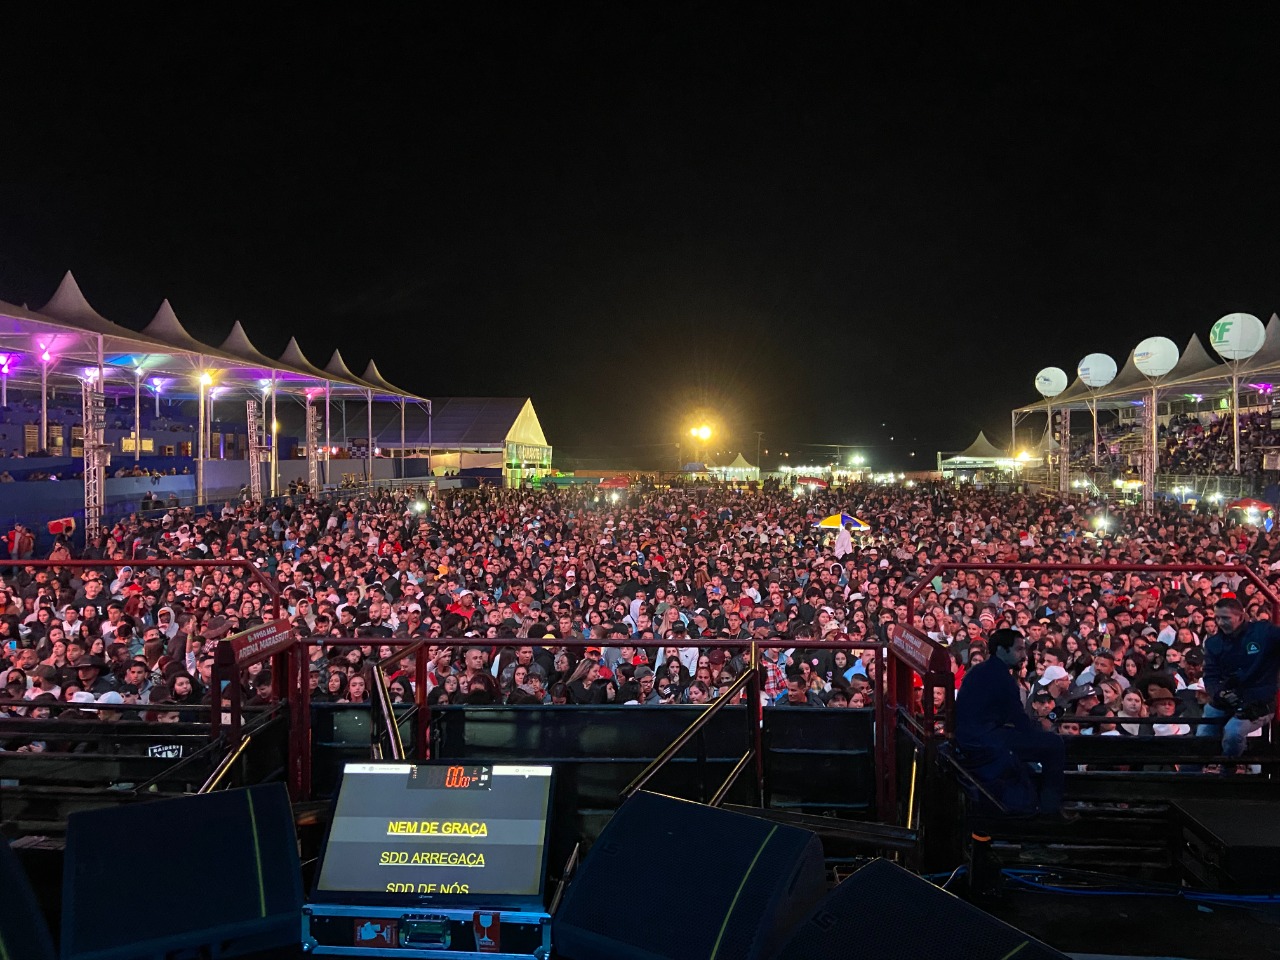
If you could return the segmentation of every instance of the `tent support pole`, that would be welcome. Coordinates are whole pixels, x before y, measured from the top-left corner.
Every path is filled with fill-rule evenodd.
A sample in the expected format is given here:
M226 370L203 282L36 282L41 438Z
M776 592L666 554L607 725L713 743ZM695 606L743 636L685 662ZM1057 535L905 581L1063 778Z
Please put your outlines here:
M1098 439L1098 419L1096 399L1091 398L1090 404L1090 408L1092 415L1092 444L1093 448L1092 463L1095 468L1099 466Z
M47 410L48 388L48 369L49 361L41 361L41 398L40 421L40 435L37 448L41 451L47 450L48 423Z
M1239 377L1238 368L1233 364L1232 381L1233 440L1234 458L1234 469L1238 476L1240 468L1240 440L1239 417Z
M277 403L277 385L274 375L271 381L271 413L270 436L270 456L271 474L270 491L273 498L278 495L278 444Z
M205 444L206 435L204 429L206 384L197 381L198 397L198 416L199 428L197 444L196 477L196 502L197 506L204 504L204 488Z
M134 409L135 417L134 458L135 464L140 461L141 438L141 388L142 370L139 366L135 371L135 400Z

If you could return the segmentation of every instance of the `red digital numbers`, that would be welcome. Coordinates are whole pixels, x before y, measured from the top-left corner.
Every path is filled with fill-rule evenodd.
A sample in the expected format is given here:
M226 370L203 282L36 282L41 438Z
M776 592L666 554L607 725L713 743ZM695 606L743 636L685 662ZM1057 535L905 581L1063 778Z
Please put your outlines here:
M464 789L469 786L471 778L466 775L465 768L460 766L451 766L447 768L444 784L445 788L460 788Z

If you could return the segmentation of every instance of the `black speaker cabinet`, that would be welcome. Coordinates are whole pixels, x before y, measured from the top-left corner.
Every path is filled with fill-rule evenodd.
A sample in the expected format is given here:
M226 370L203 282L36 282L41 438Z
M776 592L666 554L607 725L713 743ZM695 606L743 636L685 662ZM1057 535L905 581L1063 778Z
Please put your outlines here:
M62 960L144 960L184 949L194 956L231 957L251 952L299 945L302 899L299 857L289 796L281 784L268 784L242 789L77 812L68 817L66 856L63 879ZM155 873L144 881L137 878L140 865Z
M642 791L619 808L585 858L553 920L553 944L558 954L570 960L695 960L763 960L772 956L790 930L825 894L825 872L821 844L813 832Z
M54 960L55 954L50 932L22 866L7 840L0 839L0 957L39 960Z
M1066 960L1066 956L890 862L876 859L835 888L812 912L778 954L778 960L857 960L873 957L877 960L974 960L980 958L1031 960Z

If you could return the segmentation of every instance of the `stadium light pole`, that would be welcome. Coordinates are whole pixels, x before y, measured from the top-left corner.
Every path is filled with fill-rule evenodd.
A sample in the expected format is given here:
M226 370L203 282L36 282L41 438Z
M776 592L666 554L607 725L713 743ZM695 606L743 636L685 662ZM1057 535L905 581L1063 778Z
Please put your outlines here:
M709 440L712 435L712 430L706 423L699 426L691 428L690 435L696 440L702 441L702 456L703 466L706 467L707 445Z

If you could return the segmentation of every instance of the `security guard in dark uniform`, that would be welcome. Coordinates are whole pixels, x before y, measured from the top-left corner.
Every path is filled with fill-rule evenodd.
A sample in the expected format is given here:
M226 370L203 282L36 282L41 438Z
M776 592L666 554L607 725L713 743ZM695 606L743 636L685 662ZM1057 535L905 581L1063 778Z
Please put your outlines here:
M1238 757L1243 753L1247 736L1270 720L1276 709L1277 679L1280 674L1280 627L1265 621L1248 622L1243 605L1233 596L1219 600L1213 613L1219 631L1207 637L1204 644L1204 686L1210 700L1204 708L1203 719L1230 718L1221 729L1223 756ZM1197 736L1216 736L1219 724L1201 724L1197 729Z
M1039 729L1024 709L1016 676L1027 659L1026 638L1017 630L1006 628L995 631L989 639L990 657L967 673L956 700L955 741L963 754L967 769L999 800L1013 810L1061 816L1064 784L1065 745L1060 735ZM1018 767L1029 762L1040 763L1043 775L1037 804L1017 794L1018 783L1026 781Z

